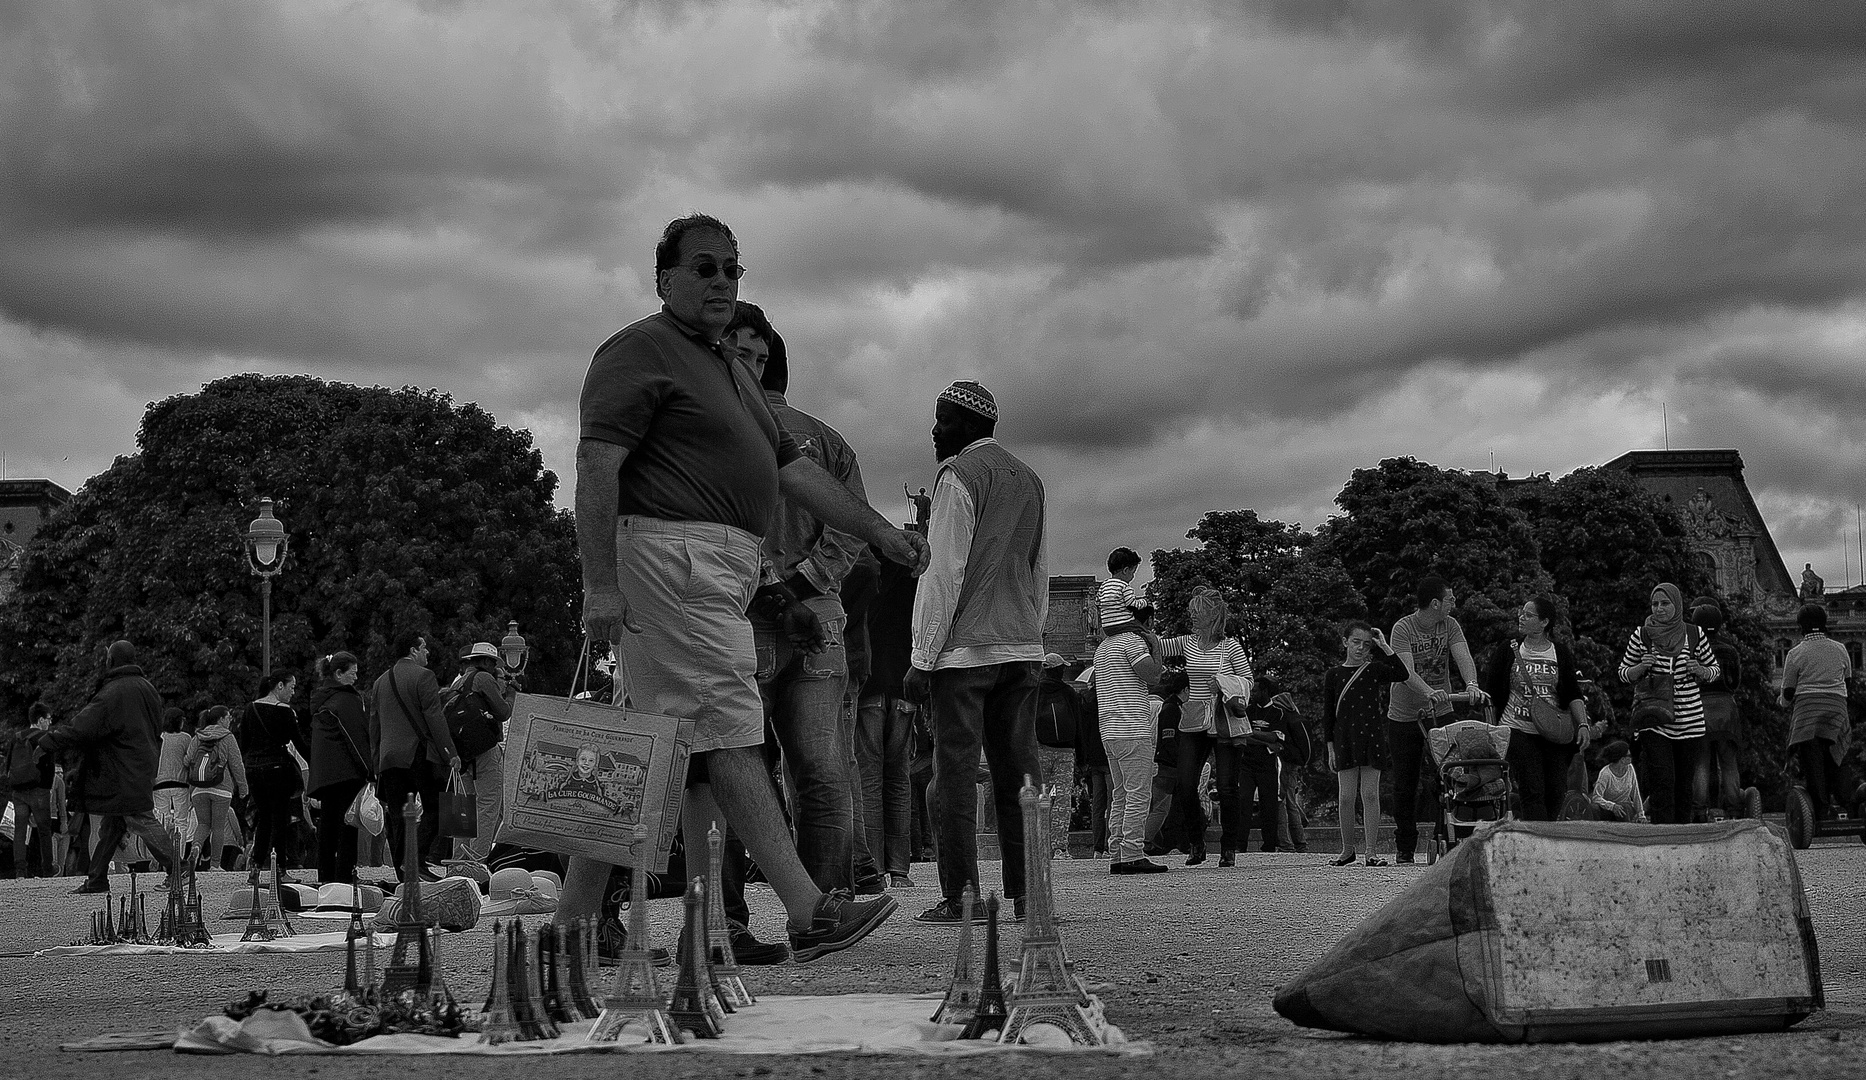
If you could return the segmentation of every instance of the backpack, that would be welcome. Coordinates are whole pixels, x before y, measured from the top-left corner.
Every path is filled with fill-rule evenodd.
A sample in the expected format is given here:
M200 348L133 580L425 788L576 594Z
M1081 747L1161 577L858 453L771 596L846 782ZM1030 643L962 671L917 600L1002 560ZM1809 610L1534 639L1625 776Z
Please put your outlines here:
M1040 685L1036 721L1036 736L1040 745L1052 748L1071 748L1075 747L1081 703L1074 689L1060 681L1047 679Z
M213 743L196 742L184 759L184 773L190 787L213 788L221 784L225 771L225 764L217 742Z
M472 689L473 679L455 688L451 687L441 693L443 713L457 752L462 762L471 762L503 741L502 726L484 702L482 694Z
M12 787L22 789L38 787L41 781L39 762L39 752L35 744L23 734L12 740L7 775L8 782Z

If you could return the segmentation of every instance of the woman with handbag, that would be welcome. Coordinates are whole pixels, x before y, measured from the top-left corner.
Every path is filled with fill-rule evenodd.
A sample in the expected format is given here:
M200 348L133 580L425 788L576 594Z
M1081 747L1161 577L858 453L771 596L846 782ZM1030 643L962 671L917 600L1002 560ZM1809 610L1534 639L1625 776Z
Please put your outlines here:
M1491 701L1490 722L1512 728L1507 758L1515 790L1517 815L1525 821L1556 821L1569 787L1568 772L1577 752L1586 748L1595 732L1589 725L1575 660L1566 642L1551 637L1551 630L1558 616L1554 601L1545 595L1531 596L1517 613L1517 635L1497 645L1487 665L1484 689Z
M1632 724L1635 731L1637 768L1642 787L1651 801L1651 819L1655 824L1689 823L1693 816L1693 780L1707 736L1700 686L1718 679L1720 671L1708 638L1695 626L1686 623L1681 590L1672 583L1660 583L1650 594L1650 616L1630 634L1619 668L1620 679L1634 686Z
M297 689L297 675L270 671L260 679L257 699L247 705L233 731L244 759L252 805L253 821L252 858L265 865L264 860L275 855L282 869L298 866L294 829L299 801L305 787L298 761L305 749L305 740L299 728L297 713L289 703Z
M358 828L346 821L349 809L373 778L367 759L369 733L364 701L356 688L359 672L357 658L349 652L338 652L319 659L316 669L319 681L310 698L311 713L308 792L319 802L316 818L317 868L320 883L357 883Z
M1378 867L1388 865L1376 852L1381 818L1380 788L1382 771L1390 767L1388 736L1388 685L1409 680L1410 672L1390 647L1381 631L1362 620L1349 621L1343 628L1344 661L1323 675L1321 735L1327 750L1328 765L1337 775L1341 854L1332 865L1350 866L1358 857L1353 835L1357 796L1361 810L1363 845L1367 866Z
M1187 845L1187 866L1205 862L1204 830L1200 826L1198 783L1208 755L1212 759L1218 787L1222 833L1220 866L1233 866L1235 853L1244 847L1246 815L1243 811L1239 738L1250 733L1249 721L1235 725L1218 692L1217 676L1224 674L1243 680L1243 700L1248 701L1253 672L1239 640L1225 635L1229 612L1222 595L1214 588L1198 587L1188 603L1188 616L1193 632L1178 639L1185 661L1187 689L1178 726L1177 774L1173 802ZM1264 836L1274 841L1275 821L1267 821Z

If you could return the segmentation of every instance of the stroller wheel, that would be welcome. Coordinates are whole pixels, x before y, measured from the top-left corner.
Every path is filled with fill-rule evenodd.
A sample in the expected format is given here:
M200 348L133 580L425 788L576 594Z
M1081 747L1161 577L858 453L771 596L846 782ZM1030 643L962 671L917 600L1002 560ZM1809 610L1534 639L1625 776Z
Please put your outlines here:
M1792 847L1797 850L1805 850L1811 846L1816 826L1815 811L1811 798L1804 788L1796 786L1789 789L1787 800L1787 832Z
M1753 786L1744 789L1742 795L1742 816L1747 818L1758 819L1762 818L1762 800L1759 789Z

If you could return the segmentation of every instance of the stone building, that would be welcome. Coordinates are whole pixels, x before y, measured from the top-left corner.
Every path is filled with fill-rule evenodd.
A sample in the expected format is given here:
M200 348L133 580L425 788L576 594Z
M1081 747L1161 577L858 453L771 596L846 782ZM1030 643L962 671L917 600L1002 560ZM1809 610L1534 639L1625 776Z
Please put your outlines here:
M70 501L71 494L56 483L43 479L0 479L0 600L4 600L16 586L24 548L53 512Z
M1059 654L1072 663L1091 659L1098 637L1093 628L1093 604L1098 582L1093 575L1053 575L1050 579L1048 611L1043 637L1045 652Z

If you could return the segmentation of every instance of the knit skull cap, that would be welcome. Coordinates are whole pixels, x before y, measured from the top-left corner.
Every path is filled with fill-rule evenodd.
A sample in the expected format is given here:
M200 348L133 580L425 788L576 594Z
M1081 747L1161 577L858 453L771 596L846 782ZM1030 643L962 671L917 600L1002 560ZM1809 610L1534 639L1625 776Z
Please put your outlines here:
M999 417L995 401L989 390L976 381L962 381L955 382L939 394L939 400L948 401L995 422Z

